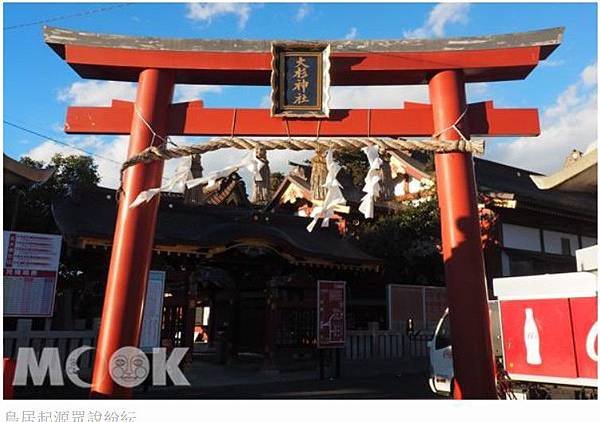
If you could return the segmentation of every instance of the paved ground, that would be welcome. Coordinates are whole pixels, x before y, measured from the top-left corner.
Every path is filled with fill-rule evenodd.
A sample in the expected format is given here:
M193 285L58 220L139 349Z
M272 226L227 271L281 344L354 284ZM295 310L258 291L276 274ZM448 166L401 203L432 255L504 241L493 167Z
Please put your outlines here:
M317 370L281 371L269 370L251 365L239 365L234 364L225 366L202 362L196 362L184 372L192 385L188 387L151 387L146 391L140 388L136 389L134 395L135 399L430 399L435 398L427 386L426 361L345 362L342 366L342 376L338 379L319 380ZM16 398L29 399L39 398L74 399L87 398L87 390L71 388L30 387L26 389L19 388L16 392Z

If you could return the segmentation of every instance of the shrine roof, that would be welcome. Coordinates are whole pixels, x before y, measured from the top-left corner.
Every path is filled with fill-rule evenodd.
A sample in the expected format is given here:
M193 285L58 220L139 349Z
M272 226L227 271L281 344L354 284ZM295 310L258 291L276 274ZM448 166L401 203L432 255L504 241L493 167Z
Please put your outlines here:
M467 82L521 79L527 76L540 60L546 59L562 41L564 28L552 28L536 31L497 35L440 39L358 40L339 40L319 41L331 45L331 72L333 85L355 85L374 84L393 85L425 83L431 71L450 69L463 69ZM171 69L176 71L176 83L187 83L253 85L269 85L271 68L271 43L313 43L318 41L250 40L220 39L174 39L91 33L52 27L44 27L44 41L83 78L136 81L141 70L145 68Z
M474 163L477 184L479 192L502 192L513 193L517 202L517 208L526 208L553 213L562 213L567 216L579 216L596 221L597 217L597 199L596 194L575 192L564 192L553 190L542 190L538 188L530 176L541 175L535 172L510 166L487 160L475 158Z
M264 213L252 208L204 205L192 207L183 204L182 194L162 194L155 237L155 245L188 245L190 249L201 253L248 244L261 244L282 252L293 257L296 264L338 265L372 270L376 270L381 263L378 259L364 253L342 238L334 227L326 228L317 227L311 234L306 229L310 219L270 212ZM66 239L75 240L88 237L110 241L113 237L117 211L114 189L95 187L93 188L73 188L70 195L55 199L52 204L53 215L59 229Z
M47 181L55 171L55 167L48 167L44 169L41 169L29 166L13 159L5 154L3 155L3 165L4 185L27 186L37 183L43 183Z

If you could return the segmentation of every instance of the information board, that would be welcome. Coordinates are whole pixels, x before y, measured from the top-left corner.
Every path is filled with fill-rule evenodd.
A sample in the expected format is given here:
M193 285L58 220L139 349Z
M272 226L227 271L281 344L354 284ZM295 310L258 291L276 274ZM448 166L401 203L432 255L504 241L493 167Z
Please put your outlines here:
M53 235L23 232L4 231L4 246L3 291L4 297L3 301L5 317L51 317L53 313L57 277L60 258L62 238L58 235Z
M163 310L163 302L166 273L163 271L149 271L149 277L147 285L146 296L144 304L142 327L140 338L140 349L146 352L151 352L153 347L160 347L161 326Z
M318 280L318 307L317 311L318 315L317 319L318 323L317 347L322 348L339 347L343 347L345 343L346 329L346 308L345 304L346 296L346 281L328 281Z

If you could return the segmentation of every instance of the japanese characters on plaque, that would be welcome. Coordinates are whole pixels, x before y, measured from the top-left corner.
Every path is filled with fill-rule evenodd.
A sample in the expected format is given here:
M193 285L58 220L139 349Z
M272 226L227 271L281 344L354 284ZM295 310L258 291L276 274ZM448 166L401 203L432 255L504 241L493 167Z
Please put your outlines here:
M328 99L329 79L329 45L314 43L301 44L291 43L274 43L272 47L272 75L271 79L272 91L272 116L281 117L321 117L325 118L329 117Z

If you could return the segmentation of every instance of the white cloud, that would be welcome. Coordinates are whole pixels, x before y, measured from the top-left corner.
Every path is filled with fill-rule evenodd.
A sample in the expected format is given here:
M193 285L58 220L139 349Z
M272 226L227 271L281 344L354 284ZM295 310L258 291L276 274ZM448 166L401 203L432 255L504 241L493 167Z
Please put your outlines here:
M407 85L405 86L332 86L330 89L330 102L329 107L333 109L366 108L379 109L386 108L402 108L405 101L412 102L429 103L428 85ZM487 95L489 87L489 83L473 83L467 85L467 97L470 102L480 101ZM263 96L260 103L260 108L271 108L271 102L270 94Z
M204 22L210 24L213 18L229 14L236 15L238 19L238 27L241 29L245 28L246 24L249 19L251 11L250 5L246 3L189 3L187 6L187 12L186 17L191 20L195 21Z
M196 100L203 98L206 93L217 93L222 92L223 88L221 86L213 85L176 85L174 95L174 102L183 102L187 101Z
M536 138L521 137L514 141L491 146L489 158L511 165L545 173L553 173L562 167L565 158L572 149L586 150L588 146L597 141L597 84L596 80L597 64L593 64L585 68L576 82L566 88L557 98L554 104L546 108L541 117L541 135Z
M557 67L561 66L565 64L565 60L555 59L547 59L542 61L541 62L540 60L539 65L543 67Z
M345 39L350 40L355 39L357 35L357 28L355 27L351 27L349 31L345 36Z
M259 106L261 108L268 108L270 109L272 104L271 103L271 94L267 94L262 97Z
M115 188L119 186L120 165L126 158L129 140L129 135L123 135L119 136L70 136L63 138L64 142L85 150L91 153L98 168L100 179L99 185L104 187ZM71 155L88 155L80 150L64 145L57 144L50 141L46 141L36 146L25 153L21 156L28 156L35 160L42 161L48 163L54 154ZM178 160L170 160L165 162L165 166L163 175L166 180L173 174L178 164ZM176 140L179 145L190 143L188 139L180 137Z
M558 96L556 102L545 110L545 117L555 118L565 114L566 113L579 103L582 99L580 96L580 90L577 84L571 85L564 91Z
M117 99L133 101L136 95L136 85L133 83L109 81L93 81L76 82L58 92L58 98L60 101L67 102L71 105L76 106L109 106L112 99Z
M98 171L101 178L100 185L115 188L119 185L119 172L120 166L118 163L123 162L126 157L127 147L129 136L119 136L110 138L93 136L71 136L65 138L64 141L79 148L81 148L94 154L94 160L98 167ZM57 144L51 141L47 141L40 144L23 154L23 156L28 156L35 160L42 161L48 163L54 154L71 155L88 155L79 150L65 145Z
M110 106L111 100L114 99L134 101L136 96L137 84L129 82L101 81L94 81L76 82L58 92L57 98L61 101L73 106ZM176 85L174 93L174 102L180 102L200 99L207 93L217 93L222 91L223 87L214 85Z
M428 96L428 90L426 85L413 85L409 86L337 86L331 87L331 95L330 108L399 108L403 106L404 101L422 102L426 103L429 101Z
M597 63L586 67L582 73L582 80L585 85L590 86L595 86L597 83Z
M302 3L299 7L295 16L295 20L296 22L300 22L304 20L312 11L312 6L306 3Z
M440 3L433 8L429 14L427 19L423 25L416 29L404 32L404 38L417 38L440 37L444 36L446 27L449 24L456 23L465 25L468 21L468 17L470 6L468 3Z

